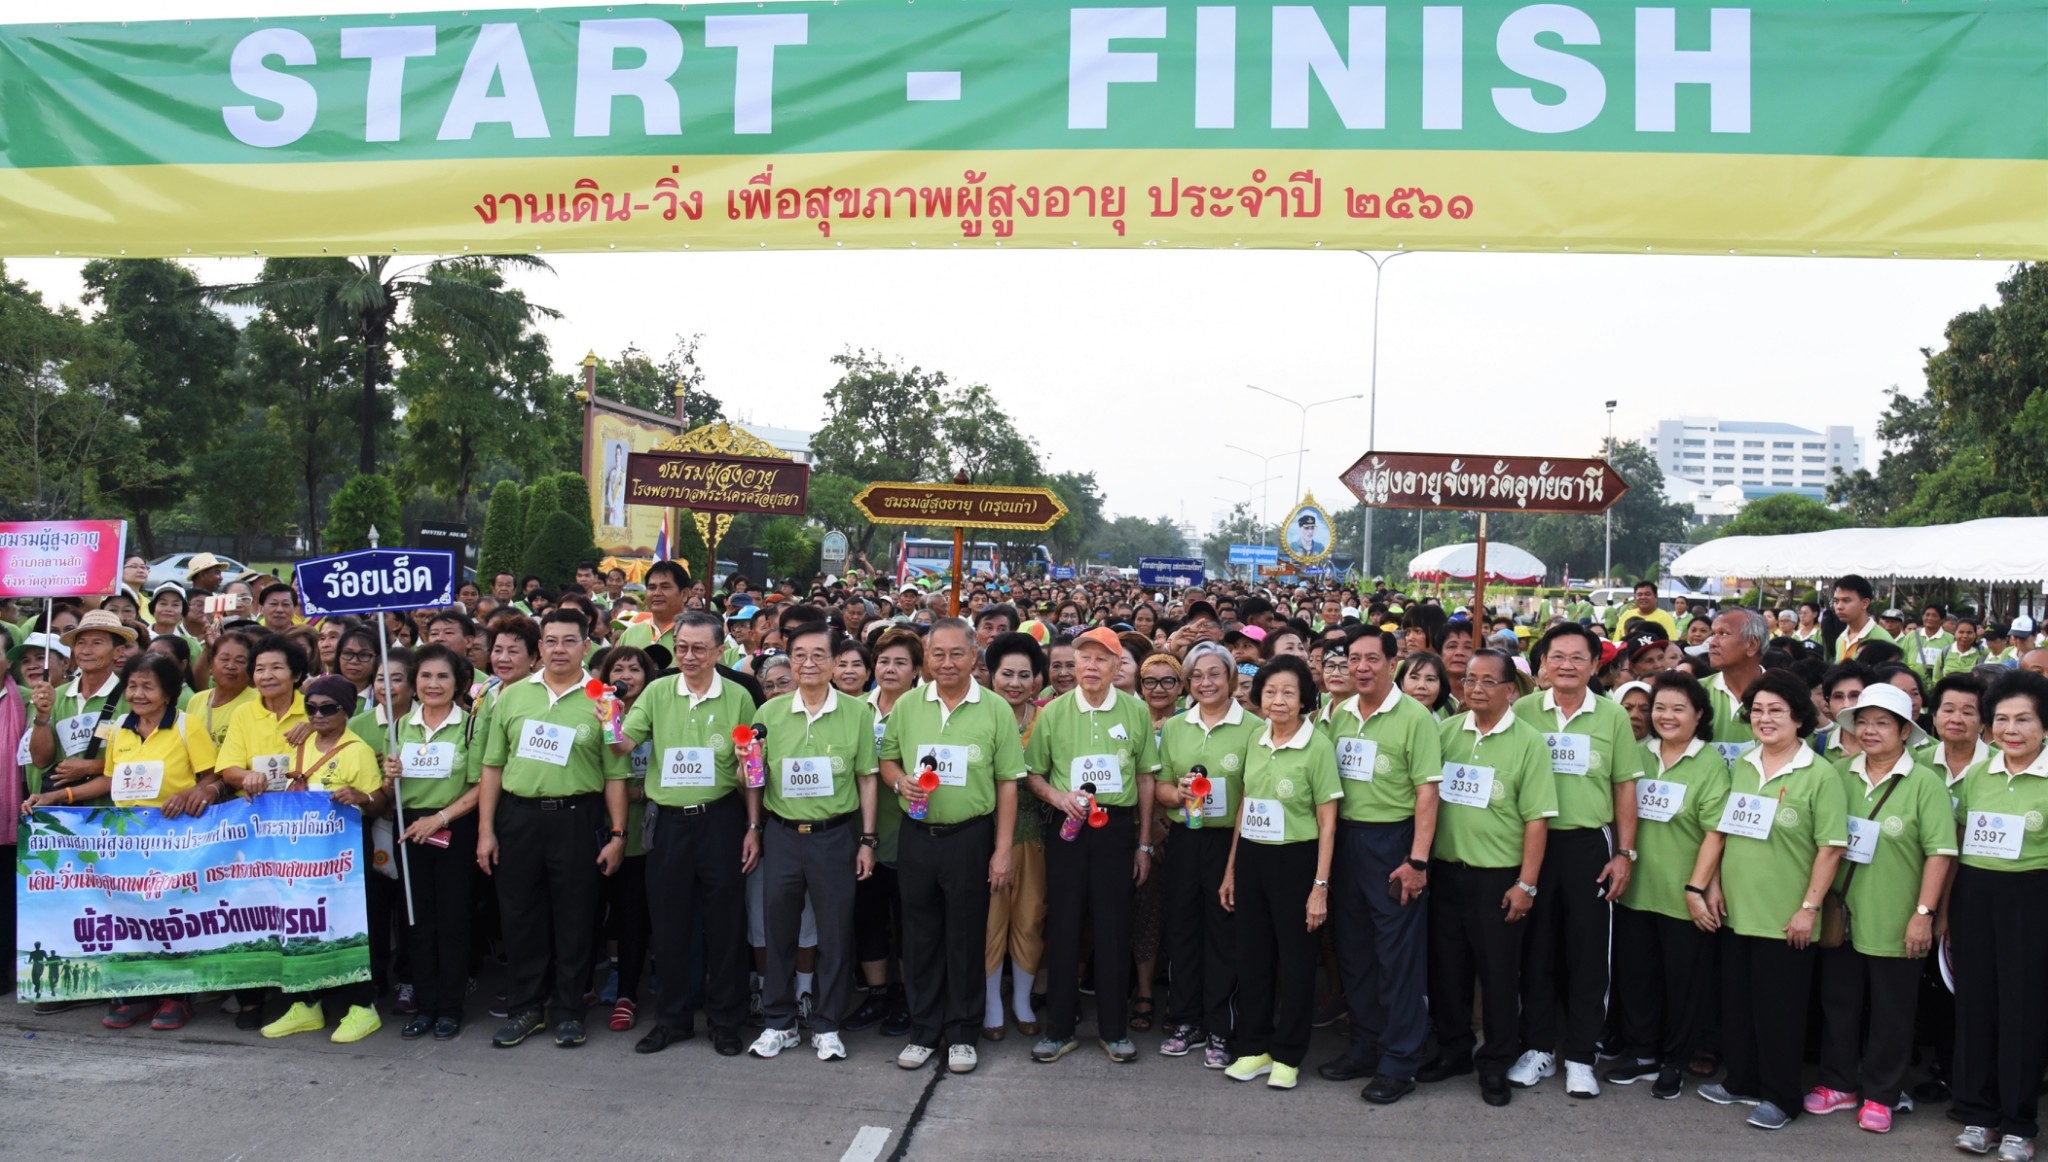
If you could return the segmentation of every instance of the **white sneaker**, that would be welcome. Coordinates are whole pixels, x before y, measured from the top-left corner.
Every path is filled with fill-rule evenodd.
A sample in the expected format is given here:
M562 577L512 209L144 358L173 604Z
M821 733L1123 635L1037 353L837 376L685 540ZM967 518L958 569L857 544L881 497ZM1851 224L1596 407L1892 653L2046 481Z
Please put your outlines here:
M936 1052L934 1048L914 1043L905 1045L899 1053L896 1062L900 1068L907 1070L915 1070L924 1066Z
M820 1061L827 1061L847 1058L847 1053L840 1036L837 1032L825 1032L812 1035L811 1043Z
M1524 1052L1506 1074L1508 1081L1516 1087L1525 1088L1533 1087L1542 1080L1554 1076L1556 1072L1554 1054L1533 1050Z
M970 1073L975 1069L978 1062L977 1050L974 1046L965 1044L955 1044L948 1049L948 1068L951 1073L961 1074Z
M785 1049L792 1048L799 1044L799 1038L794 1030L782 1030L766 1029L747 1050L750 1054L763 1059L772 1058Z
M1569 1097L1587 1099L1599 1097L1601 1091L1592 1065L1567 1061L1565 1065L1566 1075L1565 1091Z

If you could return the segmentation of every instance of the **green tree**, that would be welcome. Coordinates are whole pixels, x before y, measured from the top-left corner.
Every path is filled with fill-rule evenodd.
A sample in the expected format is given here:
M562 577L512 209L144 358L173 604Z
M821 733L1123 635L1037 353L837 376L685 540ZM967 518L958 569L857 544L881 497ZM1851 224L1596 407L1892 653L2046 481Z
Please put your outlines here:
M1118 567L1136 567L1139 558L1149 556L1176 557L1188 555L1188 545L1180 531L1168 517L1146 518L1119 516L1102 525L1083 548L1082 555L1089 560L1097 560L1104 551L1110 554L1109 563Z
M1032 485L1038 483L1041 465L1034 444L1019 431L1013 419L985 385L972 385L944 393L938 419L941 449L948 462L929 469L920 479L950 478L954 471L965 470L977 485Z
M1991 471L2028 499L2034 512L2048 510L2048 271L2036 263L2020 263L1998 287L1999 303L1960 314L1947 325L1945 350L1929 355L1927 366L1930 402L1937 408L1943 433L1980 448Z
M246 356L239 369L246 401L266 409L269 432L287 451L305 503L303 523L313 549L319 548L321 486L340 468L340 451L350 419L348 404L357 392L353 372L361 365L351 341L329 341L323 337L316 313L282 301L267 306L242 332ZM261 272L266 279L289 281L319 259L270 259Z
M667 354L656 359L636 345L630 345L611 360L600 359L596 368L597 396L664 416L674 415L674 392L679 385L684 389L686 429L727 419L722 402L705 388L707 373L698 360L703 335L695 334L687 336L677 335ZM564 392L579 390L584 383L581 366L560 375Z
M486 588L499 571L517 573L523 530L523 509L520 486L511 481L501 481L493 489L486 515L480 546L477 569L480 583Z
M574 581L576 565L589 556L590 548L581 525L568 513L557 510L546 513L540 533L526 548L521 561L521 572L539 577L550 590L557 590Z
M529 546L538 539L549 515L562 510L556 477L552 473L536 480L523 491L523 505L522 544Z
M1233 567L1228 564L1229 547L1233 544L1247 544L1274 543L1269 530L1245 502L1236 504L1210 535L1203 540L1201 551L1209 571L1219 575L1233 569L1242 570L1243 566Z
M236 556L247 560L255 536L274 532L289 523L298 502L294 489L277 487L278 480L289 479L294 469L288 443L279 439L265 407L248 406L239 421L217 433L212 446L191 460L194 479L191 501L204 528L217 533L230 533L234 538Z
M1849 526L1851 518L1820 501L1795 493L1781 493L1750 500L1735 518L1715 530L1715 536L1766 536L1821 531Z
M712 575L708 561L708 551L704 540L698 531L694 519L687 513L682 513L678 519L672 519L670 529L670 559L682 562L692 579L710 579Z
M1069 511L1044 537L1057 561L1074 561L1079 555L1083 545L1095 534L1103 519L1105 501L1093 471L1084 473L1066 472L1049 475L1037 483L1054 491Z
M382 542L402 543L402 506L389 478L376 474L358 474L343 484L332 499L324 540L326 552L347 552L370 547L369 532L375 527Z
M350 339L360 362L357 377L361 400L355 416L360 428L359 474L376 472L378 432L390 417L381 389L390 381L391 368L387 349L402 312L416 322L478 343L498 358L515 348L526 329L538 320L559 318L559 312L530 303L521 295L465 277L479 269L553 269L532 254L448 259L403 268L388 256L293 260L288 271L270 262L257 282L210 287L206 293L213 302L278 309L311 318L320 336L329 343Z
M103 477L136 478L136 463L147 460L132 421L122 413L112 379L127 360L126 353L103 332L89 327L70 308L52 309L22 282L8 279L0 266L0 444L8 453L0 458L0 515L17 519L67 519L100 515L110 507L100 494L99 482Z
M591 554L595 557L595 520L591 493L588 482L580 473L566 472L556 474L556 499L562 511L577 519L584 530L586 543L591 546Z
M766 553L768 569L772 577L794 579L800 587L818 575L822 534L793 517L776 517L765 522L752 543Z
M1660 565L1660 543L1686 541L1688 509L1670 502L1663 491L1663 474L1653 455L1638 441L1617 441L1606 458L1631 487L1612 508L1614 575L1654 576ZM1575 577L1596 573L1606 560L1607 524L1601 515L1493 514L1489 520L1489 539L1514 545L1533 553L1557 576L1568 569Z

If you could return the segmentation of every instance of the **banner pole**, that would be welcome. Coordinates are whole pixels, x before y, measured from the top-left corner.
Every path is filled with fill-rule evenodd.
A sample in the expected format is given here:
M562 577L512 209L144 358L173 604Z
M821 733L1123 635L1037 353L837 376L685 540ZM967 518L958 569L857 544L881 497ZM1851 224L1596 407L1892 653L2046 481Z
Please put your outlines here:
M384 680L382 684L386 723L387 754L398 755L397 724L390 693L390 666L388 648L388 627L384 612L380 611L376 616L378 626L381 664ZM392 781L394 807L396 815L396 834L395 845L400 863L408 926L416 925L409 875L409 859L406 842L402 798L402 776Z
M964 527L956 526L954 529L949 617L958 618L960 610L961 575L964 563Z
M50 644L51 638L51 624L53 617L53 598L46 596L42 632L44 639L44 682L54 686L51 675L52 653Z
M1485 611L1484 599L1487 576L1487 550L1488 514L1482 511L1478 516L1477 557L1474 583L1475 589L1471 613L1475 648L1483 648L1485 644L1485 627L1488 621Z

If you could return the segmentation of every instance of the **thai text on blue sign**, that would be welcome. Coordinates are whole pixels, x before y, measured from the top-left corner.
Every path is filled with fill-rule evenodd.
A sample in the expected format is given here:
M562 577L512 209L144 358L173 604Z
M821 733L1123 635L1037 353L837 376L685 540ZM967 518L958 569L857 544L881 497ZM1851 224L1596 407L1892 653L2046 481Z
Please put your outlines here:
M1138 579L1141 584L1151 586L1185 586L1202 584L1206 579L1203 560L1196 558L1164 557L1140 557L1138 564Z
M1052 580L1070 580L1074 579L1076 571L1073 566L1065 566L1055 565L1050 568L1050 576Z
M1278 546L1233 544L1229 546L1228 563L1232 565L1278 565Z
M396 549L370 549L299 562L294 576L305 613L314 616L401 611L453 603L456 569L453 553L440 550Z

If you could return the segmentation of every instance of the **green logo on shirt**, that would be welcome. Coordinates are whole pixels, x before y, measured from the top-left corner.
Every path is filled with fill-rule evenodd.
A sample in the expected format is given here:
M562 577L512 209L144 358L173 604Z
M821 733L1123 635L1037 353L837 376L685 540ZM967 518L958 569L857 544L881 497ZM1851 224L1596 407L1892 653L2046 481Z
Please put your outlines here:
M1374 770L1376 774L1383 775L1391 773L1392 767L1391 757L1383 753L1375 755Z
M2024 822L2025 830L2029 832L2040 832L2044 825L2044 819L2042 813L2037 811L2031 811L2026 814Z
M1276 794L1283 799L1291 799L1295 797L1295 785L1292 780L1283 778L1276 785Z
M835 775L846 773L847 762L844 756L834 754L829 757L830 766Z
M982 760L984 756L983 749L977 744L970 743L966 749L967 757L969 762L978 762Z
M1591 752L1588 757L1588 773L1601 771L1606 765L1605 755L1596 749Z
M1798 810L1788 804L1781 807L1777 814L1778 821L1787 827L1797 827L1800 821Z
M1235 753L1226 753L1220 761L1220 765L1227 771L1237 771L1241 765L1241 757Z
M1127 749L1119 749L1116 754L1118 765L1120 769L1129 765L1132 757L1131 751Z
M1881 829L1886 836L1897 837L1902 835L1904 830L1904 820L1898 816L1889 816L1882 822Z

